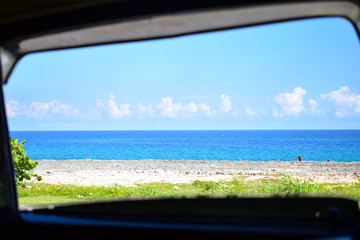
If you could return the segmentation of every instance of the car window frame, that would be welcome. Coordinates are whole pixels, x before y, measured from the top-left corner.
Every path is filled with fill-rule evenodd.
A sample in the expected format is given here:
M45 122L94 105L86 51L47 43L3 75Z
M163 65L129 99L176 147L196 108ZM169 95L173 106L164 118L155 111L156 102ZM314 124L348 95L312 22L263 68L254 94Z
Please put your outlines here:
M14 166L11 154L11 150L9 142L9 133L6 114L4 97L3 88L4 85L3 83L0 91L0 147L0 185L2 185L4 190L1 192L0 190L0 198L4 199L4 202L3 206L0 206L0 216L4 216L0 219L11 219L15 221L20 217L19 213L20 213L18 202L17 192L15 180L15 175ZM360 39L360 33L356 23L350 19L343 16L337 16L335 15L331 17L341 17L348 20L353 26L359 39ZM258 25L269 24L277 22L287 22L300 19L289 19L291 20L286 20L270 22L255 24ZM0 79L2 83L4 82L3 75L0 71ZM319 18L317 17L307 17L305 18L300 18L302 19ZM21 56L16 60L18 61L27 54ZM225 30L223 29L218 29L213 31ZM239 28L249 27L247 26L243 26ZM330 17L329 15L324 17ZM195 32L190 34L196 34ZM130 40L125 42L131 42ZM1 59L0 64L1 66Z

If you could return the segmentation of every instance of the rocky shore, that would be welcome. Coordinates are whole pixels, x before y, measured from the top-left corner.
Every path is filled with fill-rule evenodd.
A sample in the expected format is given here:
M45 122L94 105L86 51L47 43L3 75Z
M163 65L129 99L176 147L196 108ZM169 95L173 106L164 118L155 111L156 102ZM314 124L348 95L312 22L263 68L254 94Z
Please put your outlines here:
M158 160L154 159L140 160L96 160L86 159L82 160L64 160L60 161L52 160L37 160L39 164L34 171L43 177L43 182L59 184L98 185L132 185L140 183L156 182L187 183L197 180L209 181L230 180L236 177L242 176L247 180L264 178L265 177L275 177L282 174L297 176L315 182L350 182L359 181L360 177L360 162L308 161L221 161L195 160Z

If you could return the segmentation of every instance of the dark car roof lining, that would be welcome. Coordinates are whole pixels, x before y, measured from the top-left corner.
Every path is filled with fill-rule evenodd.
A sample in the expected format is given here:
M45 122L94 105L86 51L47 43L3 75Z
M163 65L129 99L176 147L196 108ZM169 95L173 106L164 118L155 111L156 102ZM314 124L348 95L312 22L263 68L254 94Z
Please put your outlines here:
M127 21L147 17L184 12L192 12L223 8L230 9L235 7L240 8L252 6L259 6L286 3L293 4L299 2L343 2L341 1L327 1L325 0L313 1L241 1L227 0L215 1L203 3L202 1L189 0L176 1L178 0L168 1L143 1L132 0L128 1L117 1L114 3L104 3L94 6L84 8L59 11L54 13L50 10L41 12L37 15L22 19L10 21L10 17L0 20L0 26L1 30L0 39L0 46L8 45L26 38L68 30L88 27L101 24L107 24L112 22ZM91 1L83 1L87 3ZM5 9L0 12L5 12Z
M98 0L94 1L81 1L85 4L80 5L75 1L67 1L68 5L61 5L57 0L58 4L51 5L47 8L41 10L30 7L33 4L28 4L29 9L21 9L20 12L34 12L25 16L21 15L18 17L12 17L9 13L16 12L13 10L15 4L9 4L1 7L1 15L0 26L3 31L0 37L0 43L17 40L22 38L47 32L55 32L59 30L78 28L81 27L123 19L127 19L135 17L147 16L192 10L202 9L217 8L223 6L245 6L255 3L252 1L243 1L227 0L207 2L193 0L153 1L130 0L126 1L107 1ZM263 3L285 2L283 1L256 1L256 5ZM31 1L35 6L40 5L35 2L44 2L44 0ZM19 5L28 0L24 0L15 5ZM92 2L91 6L88 2Z
M121 2L116 0L83 0L79 1L69 0L34 0L30 1L26 0L16 0L14 1L6 1L1 3L0 14L0 25L3 25L39 17L44 16L71 11L83 8L92 7L107 4L113 2Z

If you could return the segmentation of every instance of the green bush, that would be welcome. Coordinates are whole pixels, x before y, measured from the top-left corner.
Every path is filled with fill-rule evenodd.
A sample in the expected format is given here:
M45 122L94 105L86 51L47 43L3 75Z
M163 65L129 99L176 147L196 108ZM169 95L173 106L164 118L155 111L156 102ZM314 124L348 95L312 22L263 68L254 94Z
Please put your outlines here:
M23 186L25 185L24 180L31 180L32 177L35 177L36 180L41 181L42 179L40 175L30 172L33 169L39 164L28 157L24 147L25 141L18 143L18 138L13 138L15 139L10 138L10 141L12 153L12 157L14 162L15 172L15 179L18 186Z

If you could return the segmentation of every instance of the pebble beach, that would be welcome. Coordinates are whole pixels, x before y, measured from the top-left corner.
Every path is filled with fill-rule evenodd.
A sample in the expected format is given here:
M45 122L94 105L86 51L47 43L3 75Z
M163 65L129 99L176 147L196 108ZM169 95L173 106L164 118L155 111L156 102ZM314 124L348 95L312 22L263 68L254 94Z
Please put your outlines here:
M119 185L130 186L143 183L156 182L183 183L190 183L196 180L205 181L210 181L231 180L237 177L242 177L246 180L251 180L276 177L282 175L287 175L294 176L318 183L341 182L358 182L360 178L360 162L310 161L229 161L223 160L219 161L213 160L158 160L154 159L138 160L100 160L84 159L82 160L37 160L38 164L34 172L40 174L43 178L43 182L55 184L96 185L102 185L106 186Z

